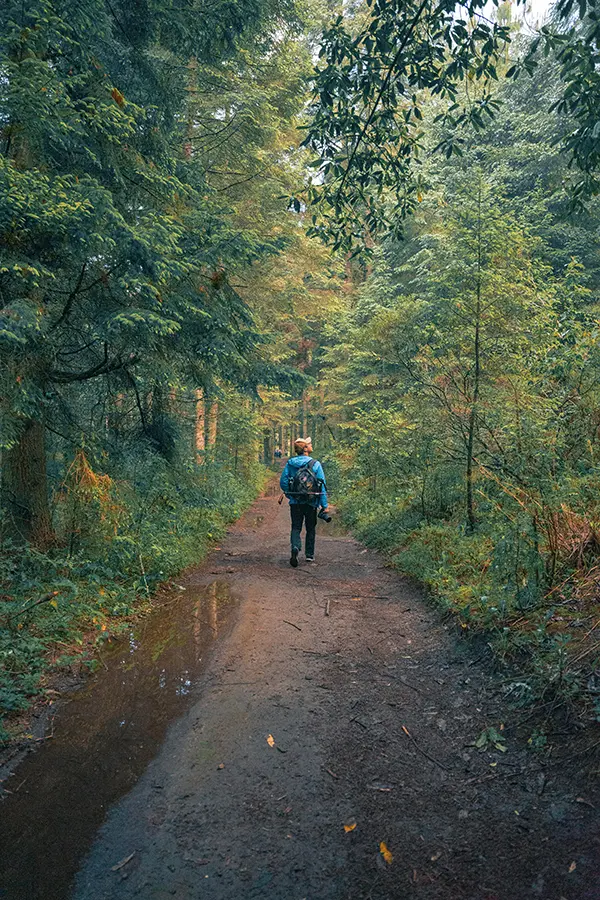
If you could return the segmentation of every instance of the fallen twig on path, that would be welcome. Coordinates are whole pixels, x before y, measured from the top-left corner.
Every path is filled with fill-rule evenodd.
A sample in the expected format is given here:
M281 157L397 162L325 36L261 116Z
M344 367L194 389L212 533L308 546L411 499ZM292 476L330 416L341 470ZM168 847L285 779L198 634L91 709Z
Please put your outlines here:
M337 779L340 777L328 768L324 767L326 772L332 777L335 779Z
M50 724L51 732L43 736L35 738L30 738L31 742L43 742L50 739L54 738L54 722L55 716L53 716Z
M358 717L355 716L350 719L350 722L355 722L360 725L363 729L368 730L368 726L361 721Z
M422 695L424 692L415 686L408 683L398 676L392 675L386 675L388 674L380 676L386 678L388 677L399 682L404 686Z
M290 621L286 620L282 620L284 623L289 625L300 631L302 631L302 628L294 623Z
M330 599L327 599L325 609L325 613L324 611L325 616L329 616L330 614Z
M111 867L111 871L117 871L124 867L128 863L132 860L135 855L136 851L133 851L130 855L125 858L115 865Z
M600 745L600 741L596 741L590 745L567 756L558 758L555 762L548 764L552 767L558 765L574 758L585 754L593 750Z
M423 749L419 745L414 738L410 733L405 725L401 725L402 729L404 733L408 736L417 750L428 759L442 769L448 772L449 770L446 766L434 758Z
M460 788L472 784L504 777L514 777L526 774L526 770L525 769L515 772L496 772L484 775L476 776L461 783Z
M5 621L10 621L29 612L40 604L54 600L55 597L59 595L59 591L53 591L48 593L28 606L6 617Z

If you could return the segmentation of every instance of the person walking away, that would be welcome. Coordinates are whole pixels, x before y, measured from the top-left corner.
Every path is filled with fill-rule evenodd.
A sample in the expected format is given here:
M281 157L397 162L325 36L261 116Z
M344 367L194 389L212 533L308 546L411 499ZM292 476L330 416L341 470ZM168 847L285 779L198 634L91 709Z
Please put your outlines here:
M301 531L304 523L306 529L305 544L305 557L307 562L313 562L315 557L315 545L317 516L319 507L326 511L328 504L325 476L321 463L312 457L312 442L310 437L296 439L294 443L295 456L288 460L280 478L280 487L289 500L291 519L291 549L290 566L298 567L298 556L302 548Z

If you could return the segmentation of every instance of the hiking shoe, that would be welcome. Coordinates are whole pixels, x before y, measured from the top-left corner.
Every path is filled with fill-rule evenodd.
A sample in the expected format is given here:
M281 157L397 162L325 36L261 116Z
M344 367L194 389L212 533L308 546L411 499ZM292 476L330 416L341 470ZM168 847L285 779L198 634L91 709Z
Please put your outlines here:
M315 560L316 559L312 556L306 556L305 558L307 562L314 562Z
M294 548L291 550L290 565L294 568L298 566L298 550Z

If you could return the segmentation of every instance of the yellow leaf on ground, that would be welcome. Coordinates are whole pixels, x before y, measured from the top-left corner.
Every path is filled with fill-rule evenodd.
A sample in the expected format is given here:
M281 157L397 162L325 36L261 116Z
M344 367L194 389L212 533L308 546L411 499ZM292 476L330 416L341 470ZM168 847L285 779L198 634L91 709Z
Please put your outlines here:
M272 735L270 734L269 734L266 739L268 744L270 747L274 747L275 743L275 741Z
M348 833L354 830L357 826L357 825L356 821L352 820L344 824L344 829L346 833Z
M392 864L393 859L393 855L391 851L387 847L386 843L382 841L380 844L380 853L382 854L383 858L388 865Z

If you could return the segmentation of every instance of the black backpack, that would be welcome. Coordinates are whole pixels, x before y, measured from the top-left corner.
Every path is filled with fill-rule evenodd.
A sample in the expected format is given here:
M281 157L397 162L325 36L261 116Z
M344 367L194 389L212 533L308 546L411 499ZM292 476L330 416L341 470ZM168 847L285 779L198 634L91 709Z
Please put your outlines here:
M321 482L314 473L313 468L317 460L311 459L301 466L297 468L293 476L290 476L288 493L302 503L311 503L314 497L320 495L321 491Z

